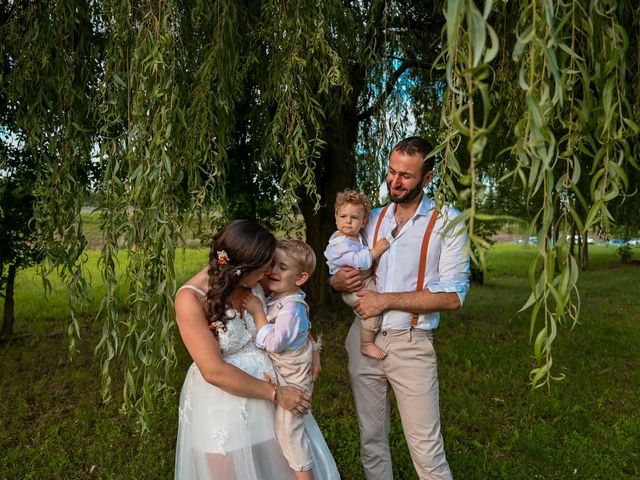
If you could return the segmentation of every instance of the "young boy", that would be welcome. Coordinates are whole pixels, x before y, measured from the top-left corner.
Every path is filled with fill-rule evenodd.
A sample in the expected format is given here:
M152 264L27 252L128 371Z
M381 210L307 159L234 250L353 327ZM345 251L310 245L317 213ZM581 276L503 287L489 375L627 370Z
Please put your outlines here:
M278 383L296 386L311 394L312 389L311 368L314 347L308 338L311 325L304 293L300 288L308 279L315 269L316 257L310 246L299 240L283 240L278 242L271 269L266 274L266 287L273 293L267 299L267 316L264 311L263 305L257 297L250 295L245 299L244 307L252 316L258 330L256 341L258 347L266 349L274 364L278 378ZM294 416L290 411L276 407L276 435L284 455L295 474L297 479L313 480L312 462L307 435L304 426L304 417Z
M335 213L337 230L331 237L324 253L331 275L335 274L341 267L346 266L362 270L366 277L363 288L376 291L371 270L374 261L378 259L389 247L389 242L382 237L371 250L364 244L360 233L366 224L372 206L366 195L348 189L338 193L336 198ZM377 359L382 359L386 356L385 352L373 343L380 323L380 316L361 319L361 354ZM343 293L341 298L351 307L359 299L355 293Z

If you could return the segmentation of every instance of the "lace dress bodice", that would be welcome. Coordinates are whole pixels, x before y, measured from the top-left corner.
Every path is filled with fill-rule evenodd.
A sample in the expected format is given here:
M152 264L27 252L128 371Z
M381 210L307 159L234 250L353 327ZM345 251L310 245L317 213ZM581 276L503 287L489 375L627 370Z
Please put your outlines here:
M257 331L253 318L249 312L245 312L243 318L237 310L230 310L235 312L235 316L226 322L226 331L218 330L218 341L223 357L227 363L232 364L258 379L264 379L264 372L275 379L275 372L271 361L265 351L256 347L255 342ZM265 306L266 304L265 297L262 289L259 285L252 289L252 293L258 297ZM186 285L181 288L188 288L197 292L202 296L206 296L205 292L191 285Z
M257 348L255 344L255 339L257 331L253 318L247 311L242 319L237 311L235 317L226 323L227 330L219 333L218 340L222 351L223 357L227 363L232 364L253 376L260 379L264 379L263 373L266 373L275 379L275 372L270 359L264 350ZM259 298L264 298L261 288Z
M247 311L242 319L239 313L235 310L235 317L227 321L226 326L226 331L218 331L218 341L224 357L236 354L239 351L255 338L256 328L253 319Z

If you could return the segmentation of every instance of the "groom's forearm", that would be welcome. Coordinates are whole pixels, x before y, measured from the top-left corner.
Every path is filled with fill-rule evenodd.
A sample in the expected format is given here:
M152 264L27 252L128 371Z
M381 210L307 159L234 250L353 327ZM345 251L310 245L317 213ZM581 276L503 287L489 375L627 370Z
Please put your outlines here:
M443 292L433 293L428 290L424 290L419 292L402 292L380 293L364 290L358 294L359 299L354 305L356 312L364 318L368 318L379 315L388 310L396 310L410 312L427 313L458 309L461 304L460 299L457 293Z
M423 290L418 292L399 292L385 293L381 294L384 298L383 302L384 310L397 310L409 312L431 313L457 309L461 307L460 299L457 293L453 292L442 292L434 293L427 290Z

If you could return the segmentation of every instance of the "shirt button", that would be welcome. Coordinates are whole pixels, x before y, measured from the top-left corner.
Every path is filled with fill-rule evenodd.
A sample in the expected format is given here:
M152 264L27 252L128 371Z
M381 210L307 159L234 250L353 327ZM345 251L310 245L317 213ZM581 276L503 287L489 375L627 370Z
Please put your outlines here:
M381 333L384 337L385 335L386 337L387 333L386 331L382 331Z

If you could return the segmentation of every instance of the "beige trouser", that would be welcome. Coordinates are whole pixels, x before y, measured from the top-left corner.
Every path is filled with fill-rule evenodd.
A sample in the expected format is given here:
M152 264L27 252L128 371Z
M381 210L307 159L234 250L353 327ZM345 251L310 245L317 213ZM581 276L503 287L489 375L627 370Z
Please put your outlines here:
M305 432L304 423L304 417L296 417L289 411L276 406L275 423L276 435L284 455L292 469L296 471L307 471L312 469L312 461L308 439ZM274 364L279 384L295 386L305 390L310 396L312 392L311 367L313 351L310 341L305 341L304 345L295 350L292 350L269 354Z
M377 332L380 324L381 317L377 316L368 318L361 318L354 310L354 312L361 323L361 328L370 332ZM343 300L348 306L352 306L360 298L354 293L342 293L341 295ZM376 291L376 287L372 276L363 279L364 283L363 289Z
M351 326L346 342L349 359L349 371L359 422L362 460L367 480L393 480L392 464L388 440L390 418L389 385L393 387L405 436L416 471L420 479L453 479L445 456L443 440L440 429L439 406L439 392L436 355L433 345L433 333L417 329L381 331L376 337L375 344L387 353L382 361L363 356L360 351L360 329L357 320Z

